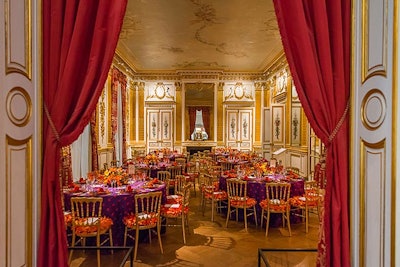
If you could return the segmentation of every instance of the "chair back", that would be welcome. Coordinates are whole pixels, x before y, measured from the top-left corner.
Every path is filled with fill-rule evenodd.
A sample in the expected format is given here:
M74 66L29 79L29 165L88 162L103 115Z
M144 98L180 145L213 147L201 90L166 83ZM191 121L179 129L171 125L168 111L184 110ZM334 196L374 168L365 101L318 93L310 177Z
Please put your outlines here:
M186 178L184 175L177 175L175 179L174 188L174 194L177 195L183 195L184 193L184 187L187 183Z
M238 200L242 200L246 198L247 196L247 181L242 180L233 178L231 178L226 180L227 184L227 188L228 198L231 199Z
M168 171L158 171L157 174L157 179L166 183L167 183L167 179L169 183L169 181L171 176L171 173Z
M188 162L186 167L187 169L187 173L192 174L198 173L197 166L196 167L196 162Z
M192 186L192 183L190 182L188 183L187 183L183 186L182 191L183 189L183 197L182 206L185 208L189 207L190 197L190 190Z
M181 166L171 166L166 169L170 172L170 179L173 180L176 178L176 175L181 175L182 173L182 171Z
M184 166L186 163L186 158L182 157L177 157L179 158L175 158L175 162L177 162L177 165Z
M282 200L286 202L289 200L290 196L290 192L291 184L289 183L266 183L266 198L269 202L270 201Z
M300 169L296 167L286 167L286 171L290 172L297 175L300 175Z
M223 161L220 163L222 167L222 171L225 171L233 169L233 164L231 162L225 161Z
M162 191L155 191L157 192L141 193L135 195L135 207L136 225L139 226L149 228L156 226L160 221L160 215L162 195Z
M71 200L72 227L72 229L75 229L75 227L84 226L92 227L96 227L100 228L100 220L102 212L102 203L103 199L100 197L72 197Z

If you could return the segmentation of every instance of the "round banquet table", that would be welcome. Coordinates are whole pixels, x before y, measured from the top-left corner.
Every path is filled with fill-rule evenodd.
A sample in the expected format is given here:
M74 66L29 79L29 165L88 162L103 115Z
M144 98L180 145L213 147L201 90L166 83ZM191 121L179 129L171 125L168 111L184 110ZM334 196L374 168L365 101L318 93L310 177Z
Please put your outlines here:
M113 238L113 242L114 246L122 246L124 237L124 225L122 221L124 216L129 213L134 212L135 208L134 199L135 194L140 193L152 192L157 191L162 191L162 202L165 203L166 197L166 187L164 183L162 183L157 186L153 188L146 188L146 182L142 181L137 181L131 184L132 192L118 192L118 187L116 192L104 194L105 195L96 195L103 198L102 209L102 216L110 217L113 221L112 232ZM64 201L65 211L71 211L71 197L88 197L93 196L86 192L70 193L72 192L64 192ZM113 191L112 188L110 188L110 191Z
M286 177L283 175L279 174L277 175L273 175L265 176L261 179L253 178L245 179L248 181L247 186L247 194L248 196L256 199L257 203L259 203L266 198L266 177L271 181L280 181ZM304 179L302 178L291 179L288 179L291 185L290 193L290 197L304 195ZM279 214L271 214L270 227L278 227L282 225L282 216ZM227 190L226 179L229 179L227 175L221 175L219 179L219 186L221 190ZM294 215L290 215L290 223L297 223L301 222L301 217ZM257 204L256 207L258 223L262 222L261 221L261 208L259 204ZM252 216L248 219L253 219L254 217Z

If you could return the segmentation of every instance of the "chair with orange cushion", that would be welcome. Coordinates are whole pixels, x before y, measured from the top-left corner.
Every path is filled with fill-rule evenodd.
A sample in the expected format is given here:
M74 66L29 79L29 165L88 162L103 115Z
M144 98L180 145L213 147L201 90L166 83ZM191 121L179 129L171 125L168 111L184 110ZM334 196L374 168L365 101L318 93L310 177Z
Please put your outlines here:
M160 213L161 207L162 194L161 190L156 192L153 192L136 194L134 198L135 200L135 212L127 215L123 218L123 222L125 226L124 241L124 246L126 246L127 236L135 240L134 259L136 261L139 236L140 230L149 230L149 240L151 243L151 229L156 228L160 249L163 255L163 250L160 231L161 227ZM128 231L135 231L135 236L130 235Z
M111 225L112 227L113 222L110 218L102 217L102 203L103 199L100 197L71 197L71 206L72 222L71 226L72 234L72 238L71 247L73 247L80 241L84 247L86 243L86 238L92 237L96 237L96 246L99 248L108 241L109 241L110 246L113 246ZM97 251L97 263L100 267L100 248ZM107 238L101 242L100 237L107 234ZM69 262L71 262L73 250L70 251ZM76 241L77 236L80 240Z
M169 204L179 203L183 201L182 200L184 195L184 187L187 183L187 180L185 176L183 175L176 175L176 177L174 185L174 190L173 194L168 194L166 197L166 203Z
M204 178L204 183L202 187L202 192L203 194L201 203L203 215L204 215L204 213L207 202L211 202L211 221L214 221L214 211L222 208L221 203L221 202L226 201L227 201L228 197L227 192L223 190L220 190L218 177L216 175L208 174L204 174L205 180Z
M221 168L222 166L222 171L228 171L234 169L234 164L233 166L232 162L226 161L222 161L221 163L220 161Z
M170 204L168 203L164 204L161 209L161 216L165 218L166 218L166 222L170 219L181 219L181 224L179 225L172 224L168 224L168 226L182 226L183 243L186 244L186 228L187 228L189 232L189 222L188 218L189 210L189 204L191 183L187 183L183 188L184 195L182 201L179 203Z
M199 173L197 169L196 162L188 162L186 165L186 174L188 177L188 179L187 180L193 184L193 188L195 196L196 196L196 180L198 180L199 174Z
M171 183L170 181L171 177L171 173L169 171L165 170L166 171L158 171L157 174L157 178L159 181L163 181L166 185L166 193L168 196L169 192L169 188Z
M308 234L309 222L309 215L312 211L318 215L318 219L320 219L320 207L323 200L323 195L319 192L321 191L318 187L317 181L311 180L313 181L306 181L304 188L304 195L300 196L295 196L289 200L292 207L292 211L299 210L301 211L301 214L294 214L305 218L306 232Z
M171 189L174 188L176 175L181 175L182 173L182 171L181 166L175 165L176 166L171 166L167 167L167 171L171 172L170 173L170 184L169 188Z
M174 159L176 160L174 161L178 164L177 165L181 167L183 173L184 172L186 171L186 158L182 157L178 157Z
M238 210L243 208L244 214L245 229L247 232L247 217L253 215L254 215L254 219L257 227L257 222L256 207L255 207L257 203L256 199L252 198L247 195L247 181L242 180L234 178L226 180L227 184L228 204L228 208L226 222L226 227L228 227L228 222L230 218L232 212L236 212L236 221L238 221ZM250 211L250 213L246 212Z
M261 220L261 227L265 218L266 220L266 236L268 235L268 231L269 227L270 217L272 213L282 214L283 227L285 227L285 220L288 226L289 236L291 236L290 217L290 205L289 201L291 184L289 183L266 183L266 198L259 203L262 209Z

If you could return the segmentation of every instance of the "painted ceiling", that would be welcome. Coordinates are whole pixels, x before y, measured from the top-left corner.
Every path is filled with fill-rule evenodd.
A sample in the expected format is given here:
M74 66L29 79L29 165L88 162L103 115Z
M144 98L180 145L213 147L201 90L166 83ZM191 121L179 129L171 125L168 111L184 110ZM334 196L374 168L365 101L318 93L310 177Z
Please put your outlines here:
M129 0L117 50L117 52L130 66L136 72L172 71L187 70L239 71L244 72L264 71L267 66L282 52L282 46L275 15L272 0Z

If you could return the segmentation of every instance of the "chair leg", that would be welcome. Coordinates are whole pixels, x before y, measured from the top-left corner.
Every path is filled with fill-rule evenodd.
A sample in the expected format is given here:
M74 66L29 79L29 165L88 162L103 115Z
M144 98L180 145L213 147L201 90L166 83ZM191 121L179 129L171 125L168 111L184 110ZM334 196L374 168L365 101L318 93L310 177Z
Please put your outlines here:
M226 221L226 229L228 227L228 223L230 216L231 211L230 204L229 202L228 204L227 216Z
M97 266L100 267L101 263L100 265L100 248L99 250L100 244L100 234L97 234L96 241L96 246L98 247L97 250Z
M256 208L257 207L253 206L253 210L254 216L256 227L258 227L258 221L257 217Z
M75 242L76 236L73 232L72 239L71 247L73 247L71 248L75 247ZM69 265L71 264L72 256L74 250L72 249L71 249L69 257Z
M185 229L185 216L183 213L181 216L182 220L181 225L182 223L182 228L183 240L184 244L186 244Z
M161 226L160 221L157 225L157 234L160 247L161 253L162 255L163 253L163 249L161 237Z
M260 225L262 229L263 224L264 214L264 210L262 207L261 212L261 225Z
M288 209L286 214L287 224L288 224L289 236L291 236L291 232L290 219L290 210Z
M247 209L245 206L243 210L245 211L243 211L244 213L244 218L245 226L245 230L247 233Z
M113 239L112 234L112 230L110 227L109 232L109 238L110 246L113 247ZM113 254L113 249L111 249L111 254Z
M267 217L266 228L266 236L268 236L268 232L270 217L270 212L268 209L267 213Z
M129 227L125 226L124 239L124 243L123 244L125 248L126 246L127 240L127 236L128 228Z
M134 257L134 261L136 261L137 253L138 246L139 234L139 229L135 229L135 244Z
M214 221L214 213L215 205L214 198L212 198L211 203L211 221Z

